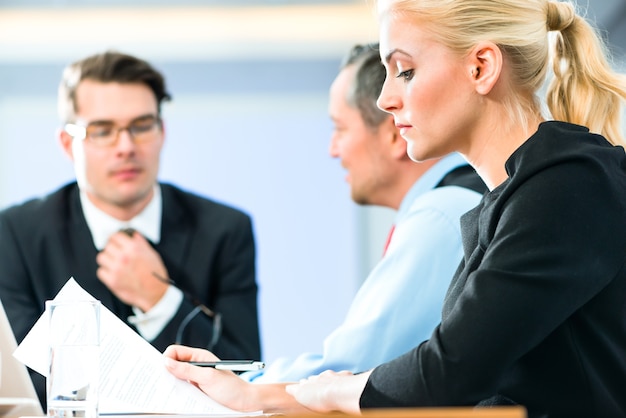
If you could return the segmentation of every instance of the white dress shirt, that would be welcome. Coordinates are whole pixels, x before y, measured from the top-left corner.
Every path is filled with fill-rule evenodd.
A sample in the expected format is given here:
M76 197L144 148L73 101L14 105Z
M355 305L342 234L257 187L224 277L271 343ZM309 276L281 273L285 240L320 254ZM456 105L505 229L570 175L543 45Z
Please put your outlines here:
M81 189L80 194L80 200L83 212L95 246L100 251L105 248L110 236L122 229L132 228L140 233L147 239L156 244L160 242L160 229L162 214L162 199L160 187L155 184L153 197L143 211L129 221L121 221L109 215L96 207L89 199L86 193ZM139 308L132 306L134 315L128 318L129 322L133 323L143 338L149 341L157 337L166 325L175 315L183 299L182 292L174 286L170 285L162 298L153 308L146 312L142 312Z

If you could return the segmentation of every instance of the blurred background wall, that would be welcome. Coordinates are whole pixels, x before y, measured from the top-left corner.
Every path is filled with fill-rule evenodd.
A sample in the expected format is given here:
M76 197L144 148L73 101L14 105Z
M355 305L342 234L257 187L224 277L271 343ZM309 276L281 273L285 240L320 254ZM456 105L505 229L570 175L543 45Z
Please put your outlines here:
M323 337L340 323L354 293L380 255L393 213L387 209L358 207L351 202L343 168L327 154L332 126L327 115L327 91L337 72L340 59L354 43L374 41L378 34L371 1L205 0L0 0L0 208L46 193L73 179L73 169L57 144L56 89L63 67L71 61L111 48L147 59L165 73L174 100L163 108L167 134L160 179L248 211L253 218L257 241L260 314L264 360L320 349ZM625 0L593 0L588 12L606 34L621 64L626 47Z

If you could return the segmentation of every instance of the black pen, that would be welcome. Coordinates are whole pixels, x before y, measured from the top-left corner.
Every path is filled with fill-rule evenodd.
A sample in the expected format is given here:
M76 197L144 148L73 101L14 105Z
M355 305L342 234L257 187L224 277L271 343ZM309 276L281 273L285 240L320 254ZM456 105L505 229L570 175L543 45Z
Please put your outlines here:
M206 362L190 361L189 364L201 367L212 367L216 369L223 370L227 370L240 372L247 371L253 371L265 368L265 363L260 361L248 360L221 360L223 361Z

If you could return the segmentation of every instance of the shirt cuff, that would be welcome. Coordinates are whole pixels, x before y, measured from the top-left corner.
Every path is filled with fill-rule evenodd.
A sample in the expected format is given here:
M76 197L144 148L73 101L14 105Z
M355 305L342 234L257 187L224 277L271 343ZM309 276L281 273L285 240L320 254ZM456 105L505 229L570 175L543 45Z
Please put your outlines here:
M147 312L143 312L138 308L133 306L132 308L134 315L128 317L128 321L135 326L142 337L147 340L150 341L157 337L169 322L175 315L179 308L183 300L183 296L182 291L174 286L170 285L164 295L154 307Z
M261 370L259 371L250 371L244 372L239 374L239 377L243 380L249 382L254 382L258 377L263 376L264 372Z

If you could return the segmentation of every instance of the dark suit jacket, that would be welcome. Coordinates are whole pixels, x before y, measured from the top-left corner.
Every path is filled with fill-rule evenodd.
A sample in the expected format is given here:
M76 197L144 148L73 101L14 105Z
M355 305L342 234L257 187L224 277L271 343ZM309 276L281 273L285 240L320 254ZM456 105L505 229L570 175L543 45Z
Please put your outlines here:
M451 283L443 307L442 320L430 339L406 354L374 369L360 399L361 408L428 406L487 405L518 403L527 409L529 418L626 417L626 179L626 157L623 148L611 146L606 140L582 127L558 122L544 122L536 133L515 151L505 165L509 178L485 196L480 204L461 218L464 258Z
M211 309L222 314L222 333L212 351L222 359L260 359L260 343L257 310L257 290L255 266L255 245L250 217L238 210L183 191L171 185L161 184L163 206L160 242L154 246L163 259L170 276L180 288ZM124 321L132 314L131 307L118 300L96 277L96 250L82 211L77 184L72 182L44 198L31 200L0 212L0 296L17 340L21 341L44 310L44 300L52 299L70 277L74 277L81 286ZM211 340L214 328L212 319L202 313L194 317L184 329L181 344L206 348ZM174 342L181 322L195 307L194 302L186 295L179 311L162 332L151 343L161 351ZM41 399L45 399L45 387L43 378L33 376Z

